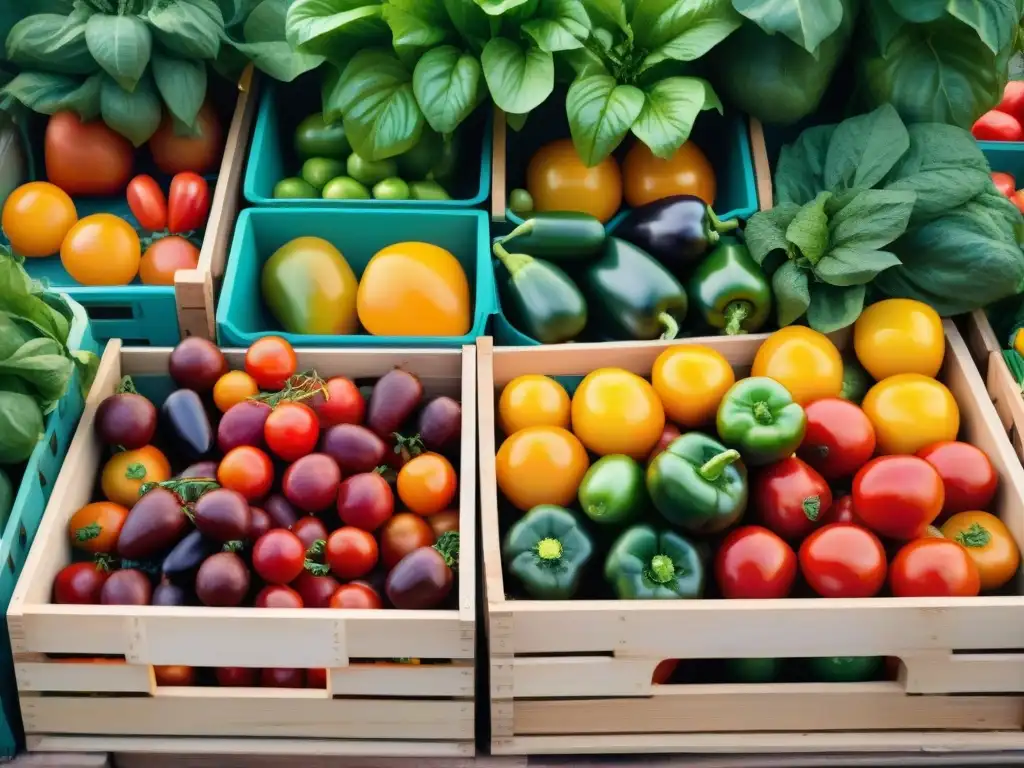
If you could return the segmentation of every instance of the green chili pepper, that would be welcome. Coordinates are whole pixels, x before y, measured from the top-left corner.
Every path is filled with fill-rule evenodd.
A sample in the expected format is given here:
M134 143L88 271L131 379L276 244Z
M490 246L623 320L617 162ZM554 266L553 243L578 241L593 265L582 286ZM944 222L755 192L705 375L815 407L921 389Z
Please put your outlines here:
M553 505L540 505L530 510L509 529L503 544L503 558L506 570L517 578L530 596L537 599L566 599L573 596L593 551L593 542L578 517L567 509Z
M772 304L772 294L768 280L761 268L751 256L746 246L731 238L726 238L695 268L688 285L690 299L707 324L729 335L757 332L764 326L770 316Z
M705 577L704 566L695 546L685 538L671 531L657 531L648 525L638 525L625 530L612 545L605 563L605 577L619 599L661 599L700 598L703 593Z
M548 258L558 261L575 262L586 260L600 253L605 243L606 235L604 227L600 220L586 213L574 212L545 212L535 214L502 239L502 243L513 242L517 251L533 256Z
M802 442L806 427L806 416L802 407L795 402L787 389L774 379L763 377L751 377L735 383L723 397L717 416L718 435L726 444L737 448L745 461L753 467L776 462L793 454Z

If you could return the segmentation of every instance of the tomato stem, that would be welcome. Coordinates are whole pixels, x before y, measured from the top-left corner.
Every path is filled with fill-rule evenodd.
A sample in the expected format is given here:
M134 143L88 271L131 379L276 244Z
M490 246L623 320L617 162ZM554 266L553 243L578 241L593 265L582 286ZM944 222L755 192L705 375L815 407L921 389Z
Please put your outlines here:
M448 531L443 534L433 546L434 549L440 553L446 564L453 570L457 570L460 551L460 540L459 533L455 531Z
M123 394L128 393L137 394L138 392L131 376L126 375L121 378L117 391L118 394Z
M102 530L101 526L97 523L93 523L78 529L75 533L75 539L79 542L83 542L91 540L98 537Z
M140 496L144 495L155 488L159 487L168 490L177 495L182 502L193 503L206 493L221 487L218 481L213 478L178 478L165 481L150 483L144 483L140 488ZM191 515L190 511L185 513Z
M244 541L236 540L225 542L221 551L235 553L242 551L244 547Z
M958 543L965 547L972 548L980 548L989 544L992 538L991 533L979 523L975 522L970 525L967 529L957 534L954 539Z
M310 398L319 393L327 397L326 383L314 370L303 373L295 374L287 380L283 388L279 391L262 393L252 396L248 399L266 403L273 408L284 402L300 402Z

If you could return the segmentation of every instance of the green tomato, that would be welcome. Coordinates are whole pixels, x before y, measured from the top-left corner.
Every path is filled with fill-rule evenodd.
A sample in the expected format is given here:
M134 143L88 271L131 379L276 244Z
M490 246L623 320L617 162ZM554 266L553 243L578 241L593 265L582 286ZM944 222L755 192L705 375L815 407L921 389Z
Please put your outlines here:
M295 152L302 161L314 157L323 157L343 161L352 150L341 122L333 123L325 123L322 113L315 113L305 118L296 129L294 139Z
M532 212L534 208L534 202L531 194L526 189L518 188L512 190L509 196L508 206L511 211L518 214L528 214Z
M365 186L354 179L346 176L338 176L327 183L323 188L322 195L323 199L370 199L371 195L369 190Z
M315 189L322 190L328 181L344 174L345 170L342 163L334 159L319 157L315 157L304 161L301 171L301 177Z
M408 184L402 179L395 177L390 177L379 182L373 186L372 194L375 199L382 200L407 200L410 196L410 189Z
M302 199L315 198L319 196L317 190L304 179L296 177L290 177L281 180L275 185L272 196L276 199Z
M348 158L346 165L347 175L359 182L369 187L383 180L397 175L397 164L394 159L387 159L379 161L366 160L354 152Z
M438 182L432 181L417 181L409 184L411 198L415 200L438 201L451 200L451 198L445 189Z

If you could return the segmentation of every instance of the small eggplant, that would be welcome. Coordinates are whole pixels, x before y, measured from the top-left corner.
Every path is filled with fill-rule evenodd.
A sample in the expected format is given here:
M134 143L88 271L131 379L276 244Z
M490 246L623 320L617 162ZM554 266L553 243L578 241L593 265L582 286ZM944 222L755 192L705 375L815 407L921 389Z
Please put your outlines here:
M263 447L264 443L264 425L272 410L268 404L253 400L244 400L234 405L225 412L220 421L217 431L217 442L220 450L226 453L239 446Z
M654 257L678 276L696 265L701 259L719 241L720 235L737 228L739 222L735 220L721 222L711 209L701 198L691 195L677 195L658 200L631 210L615 230L615 236L639 247Z
M238 555L232 552L219 552L206 559L200 567L196 577L195 591L198 598L203 605L214 607L234 607L241 604L249 590L251 580L249 569Z
M454 578L452 567L458 560L459 536L458 532L450 532L443 535L434 546L418 548L404 557L388 574L385 586L387 597L395 608L419 610L436 608L447 598L452 589Z
M227 488L218 488L202 495L194 506L194 521L197 529L213 540L223 542L244 540L249 534L251 523L251 511L247 500L241 493Z
M172 392L166 399L161 409L161 415L165 433L178 453L188 460L196 461L208 456L214 446L214 436L210 421L199 395L192 390L182 389Z
M133 560L147 559L162 553L177 543L188 527L189 523L180 498L174 493L164 488L158 487L150 490L132 507L122 527L118 540L118 554L123 558Z
M351 424L338 424L327 429L322 436L321 450L336 461L344 476L372 471L384 462L388 449L387 444L373 432L363 426Z
M421 400L423 392L422 384L417 377L406 371L397 368L390 371L380 378L374 387L368 405L366 422L370 429L386 441L396 432L415 410Z
M167 554L162 563L161 571L166 578L179 583L188 583L194 576L196 571L205 559L221 548L217 542L207 539L199 530L193 530L180 540L176 546Z
M263 505L264 510L272 522L272 527L290 529L298 519L299 515L289 501L283 496L279 494L273 494L266 499Z
M452 398L445 396L439 396L430 401L420 412L418 422L419 434L425 446L429 449L436 451L440 451L457 444L460 436L462 412L460 404Z

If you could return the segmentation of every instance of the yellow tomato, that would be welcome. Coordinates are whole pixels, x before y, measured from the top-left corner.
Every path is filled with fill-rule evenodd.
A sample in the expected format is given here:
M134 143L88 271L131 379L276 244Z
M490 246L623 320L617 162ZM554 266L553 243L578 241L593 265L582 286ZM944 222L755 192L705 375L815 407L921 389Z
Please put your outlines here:
M564 388L555 380L547 376L530 374L518 377L509 382L504 388L499 399L498 415L500 429L508 436L529 426L553 426L568 428L570 424L570 399Z
M656 358L652 371L652 384L663 404L668 418L682 427L696 428L714 419L723 396L735 382L735 374L728 362L718 351L705 346L684 344L666 349Z
M71 277L83 285L125 285L132 282L139 270L141 258L140 240L134 228L120 217L105 212L84 217L70 229L61 246L60 251L62 264Z
M496 476L498 487L511 504L525 511L541 504L570 505L575 501L578 487L589 466L589 459L586 451L576 436L561 427L533 426L517 431L503 442L496 455Z
M588 168L583 162L570 139L561 139L545 145L534 154L527 167L526 188L534 200L534 211L577 211L591 214L603 222L609 221L619 210L622 200L622 177L617 162L610 156L592 168Z
M937 442L955 440L959 429L959 411L954 397L944 385L932 378L914 372L889 377L874 385L865 396L862 407L875 429L877 444L876 451L880 454L914 454L921 449Z
M638 460L645 459L661 437L666 421L664 408L653 386L640 376L619 368L601 368L587 375L580 384L572 398L571 413L573 431L587 449L599 455L626 454Z
M878 380L902 373L917 373L932 377L937 375L942 365L945 349L944 332L941 319L933 308L921 302L907 299L887 299L865 309L856 322L854 328L854 347L858 359L871 376Z
M843 369L842 358L837 348L826 336L809 328L801 326L789 326L773 333L758 349L752 367L751 376L764 376L772 378L785 386L798 404L805 405L815 400L840 396L843 382Z
M115 453L104 466L101 475L101 490L107 499L130 509L139 498L139 491L144 483L162 482L171 478L171 468L168 459L160 450L150 445L141 448Z
M669 159L662 159L655 156L644 142L636 141L630 149L623 163L624 191L626 203L635 208L657 200L676 195L687 194L699 197L709 206L713 205L716 194L716 178L712 166L702 151L691 141L686 141Z
M255 379L245 371L230 371L219 378L214 385L213 390L214 403L221 412L225 412L238 403L258 394L259 388Z
M13 190L4 203L0 225L12 248L17 254L27 257L46 257L58 252L65 237L78 219L76 209L71 198L64 190L49 182L30 182Z
M468 280L460 263L450 252L438 246L421 242L403 242L386 247L373 256L363 272L357 291L357 311L360 322L369 334L380 336L461 336L469 333L472 323L472 306Z
M1016 543L1005 525L998 517L983 511L965 511L953 515L942 525L941 532L944 537L955 541L963 546L978 568L982 591L997 590L1011 580L1020 565L1020 553Z

